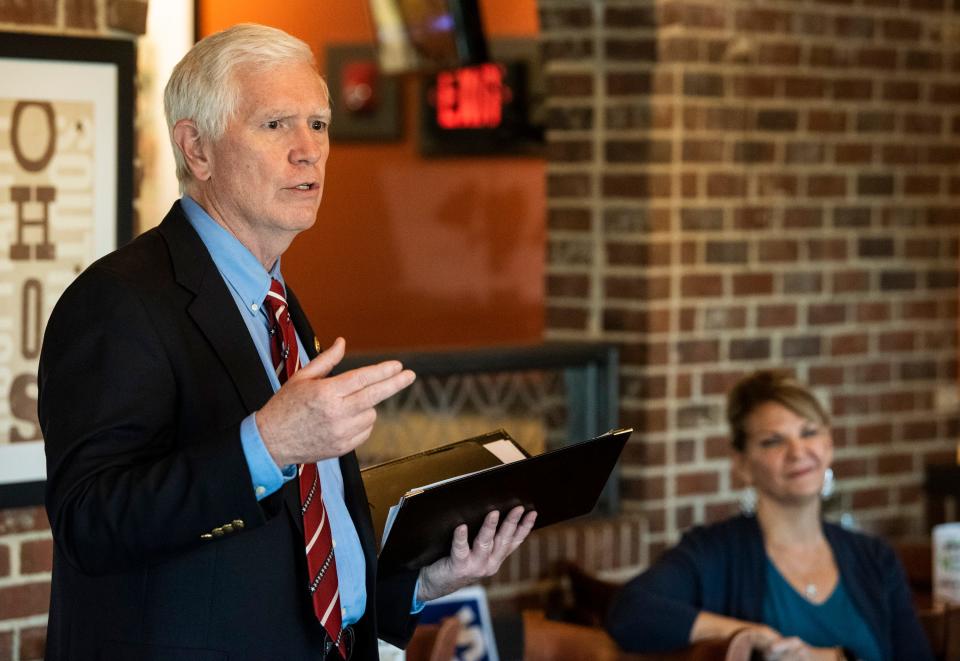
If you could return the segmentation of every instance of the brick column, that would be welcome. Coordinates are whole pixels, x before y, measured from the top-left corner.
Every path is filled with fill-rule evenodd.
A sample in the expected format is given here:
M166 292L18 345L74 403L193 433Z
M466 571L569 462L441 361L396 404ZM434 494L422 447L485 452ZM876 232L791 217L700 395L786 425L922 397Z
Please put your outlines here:
M922 465L927 460L951 455L957 439L957 267L960 208L960 7L940 0L847 3L640 1L540 0L549 110L547 335L553 339L607 339L622 346L621 422L638 429L626 452L622 490L624 510L647 515L651 553L674 541L683 528L734 512L737 486L730 475L722 396L733 380L756 367L786 367L811 384L833 412L839 494L829 506L829 513L849 512L865 527L891 533L920 532Z

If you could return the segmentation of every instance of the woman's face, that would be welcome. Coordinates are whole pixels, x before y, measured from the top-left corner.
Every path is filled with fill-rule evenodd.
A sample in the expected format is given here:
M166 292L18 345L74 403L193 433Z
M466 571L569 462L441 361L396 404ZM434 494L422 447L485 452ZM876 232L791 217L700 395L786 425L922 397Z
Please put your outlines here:
M756 408L745 420L746 440L744 450L735 454L735 467L739 476L748 484L755 488L759 497L765 497L789 504L799 504L818 497L823 483L824 473L832 462L833 448L829 427L815 420L810 420L775 402L767 402Z

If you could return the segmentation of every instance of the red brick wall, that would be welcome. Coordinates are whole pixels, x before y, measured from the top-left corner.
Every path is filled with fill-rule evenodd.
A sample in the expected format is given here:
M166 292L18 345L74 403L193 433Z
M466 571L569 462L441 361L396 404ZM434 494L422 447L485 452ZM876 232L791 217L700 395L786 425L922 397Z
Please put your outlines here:
M27 661L43 658L49 597L49 587L52 556L52 541L45 512L42 507L0 510L0 661ZM148 0L33 0L26 2L15 0L0 0L0 31L22 31L62 34L122 36L124 32L137 34L144 33Z
M144 34L149 0L32 0L28 2L21 0L0 0L0 31L19 31L119 36L118 31L134 34Z
M0 510L0 660L15 660L42 659L49 599L49 587L52 553L52 542L45 512L39 508Z
M652 554L693 523L717 519L733 511L737 493L730 475L722 395L735 378L756 367L786 366L812 385L834 412L838 489L832 512L849 512L865 527L891 533L920 530L923 462L951 455L958 437L957 372L958 229L960 225L960 3L955 0L710 1L652 0L540 0L541 24L548 85L548 337L604 339L619 343L623 356L621 422L638 430L625 452L622 491L624 510L647 515Z

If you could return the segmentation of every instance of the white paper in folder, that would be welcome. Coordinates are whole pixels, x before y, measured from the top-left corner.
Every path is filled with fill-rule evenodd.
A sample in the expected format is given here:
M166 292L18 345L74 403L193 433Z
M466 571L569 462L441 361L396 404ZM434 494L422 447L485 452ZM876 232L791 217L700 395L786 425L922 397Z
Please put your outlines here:
M960 523L955 522L937 525L933 529L933 596L935 605L943 605L947 603L960 604Z

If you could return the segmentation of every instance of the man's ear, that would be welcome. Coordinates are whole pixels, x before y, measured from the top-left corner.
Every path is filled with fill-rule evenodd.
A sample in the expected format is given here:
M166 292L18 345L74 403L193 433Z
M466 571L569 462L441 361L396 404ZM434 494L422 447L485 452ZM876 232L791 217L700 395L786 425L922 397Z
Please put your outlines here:
M207 149L208 143L202 139L200 133L192 119L181 119L173 126L173 140L183 155L186 163L194 179L201 181L205 181L209 179L212 173L210 156Z

